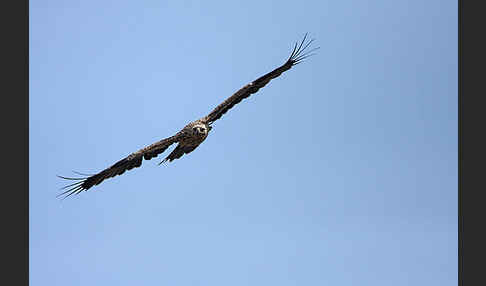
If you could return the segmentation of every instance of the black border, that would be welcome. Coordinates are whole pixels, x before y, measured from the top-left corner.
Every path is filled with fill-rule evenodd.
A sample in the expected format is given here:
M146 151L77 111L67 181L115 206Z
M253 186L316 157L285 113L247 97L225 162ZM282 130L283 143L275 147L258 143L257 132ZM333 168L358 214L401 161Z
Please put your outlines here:
M2 42L0 46L2 51L2 83L3 91L1 95L2 112L0 112L2 127L1 131L2 153L2 181L7 181L7 184L2 184L2 206L0 214L2 221L2 233L3 255L2 280L4 284L19 285L29 285L29 251L29 240L28 233L29 229L28 170L28 154L29 150L28 139L29 134L28 107L28 93L29 83L28 79L29 57L29 1L3 1L0 5L2 28Z
M485 64L484 55L486 48L484 37L484 11L480 5L482 1L459 1L458 11L459 29L458 42L459 67L458 124L458 171L459 179L458 202L458 278L459 285L485 285L484 272L484 252L481 246L486 239L483 233L484 215L486 201L483 197L486 189L484 182L484 169L486 140L484 139L485 105L481 102L485 94L484 86L485 78L484 68Z

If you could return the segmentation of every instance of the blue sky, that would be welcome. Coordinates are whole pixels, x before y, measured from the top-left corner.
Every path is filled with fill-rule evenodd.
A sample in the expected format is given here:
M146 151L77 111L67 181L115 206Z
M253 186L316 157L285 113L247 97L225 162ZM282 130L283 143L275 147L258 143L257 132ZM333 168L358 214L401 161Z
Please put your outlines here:
M30 1L30 148L29 285L396 285L457 285L457 1L256 1L34 1ZM73 176L72 170L89 173L99 172L132 152L173 134L190 121L200 118L242 86L284 63L293 46L307 31L315 39L319 54L291 69L217 120L208 139L197 150L171 163L157 166L163 155L79 195L62 201L55 197L65 183L55 175Z

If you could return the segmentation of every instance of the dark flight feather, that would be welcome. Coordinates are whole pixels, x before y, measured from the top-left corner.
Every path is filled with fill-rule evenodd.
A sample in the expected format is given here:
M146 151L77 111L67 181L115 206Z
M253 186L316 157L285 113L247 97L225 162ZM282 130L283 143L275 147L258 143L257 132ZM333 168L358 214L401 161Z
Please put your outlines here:
M178 142L181 136L179 133L171 137L161 140L134 153L117 162L110 167L98 173L88 177L74 178L59 176L58 177L68 180L74 180L78 182L69 185L62 188L63 189L70 188L57 196L64 196L64 198L71 196L69 195L77 194L99 184L104 180L122 174L126 171L141 166L143 159L149 160L158 156L158 154L163 153L171 144Z
M211 111L204 119L208 123L210 124L217 120L235 105L256 92L267 84L273 79L279 76L284 72L288 70L293 66L299 63L306 58L313 55L312 52L320 48L318 47L305 52L306 48L315 40L313 38L304 45L307 37L306 33L300 44L295 43L293 51L287 61L281 66L248 84L239 90Z

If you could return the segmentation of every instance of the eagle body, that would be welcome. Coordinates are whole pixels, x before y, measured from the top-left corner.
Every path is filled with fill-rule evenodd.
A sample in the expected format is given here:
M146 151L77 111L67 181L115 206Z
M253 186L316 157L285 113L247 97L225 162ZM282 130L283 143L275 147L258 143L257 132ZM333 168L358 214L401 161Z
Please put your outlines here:
M203 120L204 119L199 119L188 124L180 131L181 135L180 136L179 143L175 149L160 163L167 161L170 162L181 157L183 154L188 154L198 147L207 137L212 127Z
M295 43L292 53L285 63L279 67L244 86L229 97L211 111L207 116L189 123L173 136L161 140L153 144L139 150L131 154L109 167L98 173L79 178L59 177L68 180L74 180L75 182L61 189L69 189L58 195L60 196L65 195L65 198L71 195L79 193L99 184L106 179L122 174L126 171L141 166L143 159L149 160L164 152L167 148L173 144L178 143L175 149L164 159L159 164L166 162L170 162L181 157L185 154L188 154L197 148L207 137L212 128L212 124L219 119L229 110L244 99L257 92L272 80L313 54L311 52L315 51L318 47L309 51L305 51L308 46L313 42L313 39L306 43L307 33L300 43Z

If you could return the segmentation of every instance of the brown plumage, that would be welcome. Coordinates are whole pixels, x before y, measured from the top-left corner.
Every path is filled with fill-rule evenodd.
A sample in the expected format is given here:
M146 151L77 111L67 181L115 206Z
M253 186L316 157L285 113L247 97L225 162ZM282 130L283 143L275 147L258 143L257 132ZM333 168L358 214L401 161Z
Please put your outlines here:
M99 184L104 180L122 174L126 171L141 166L143 159L149 160L164 152L168 147L177 142L178 144L175 149L163 160L159 164L168 161L170 162L181 157L185 154L188 154L198 147L207 137L212 128L211 125L230 109L244 99L255 93L273 79L281 75L281 74L311 55L317 48L304 52L309 45L313 42L313 39L305 43L308 34L306 34L300 44L296 43L290 56L286 62L281 66L250 83L239 90L211 111L207 116L187 124L183 129L173 136L161 140L151 145L131 154L108 168L94 175L86 175L89 177L73 178L59 176L60 178L77 181L75 183L65 186L66 191L58 195L67 197L73 194L77 194Z

